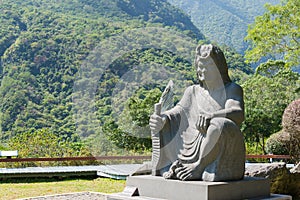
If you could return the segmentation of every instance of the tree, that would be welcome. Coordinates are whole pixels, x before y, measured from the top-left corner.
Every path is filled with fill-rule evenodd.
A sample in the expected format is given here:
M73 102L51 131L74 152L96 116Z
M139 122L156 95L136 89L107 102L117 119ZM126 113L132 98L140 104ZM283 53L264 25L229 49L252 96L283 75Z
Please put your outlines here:
M153 107L154 109L154 104L158 102L161 95L161 91L157 88L148 91L143 88L141 88L141 89L137 91L136 95L130 98L129 99L127 105L128 105L127 109L129 110L130 117L132 118L133 122L137 124L139 126L147 126L149 123L149 116L154 112Z
M299 82L299 74L291 71L290 69L281 69L275 74L269 77L264 76L257 72L253 77L243 84L245 100L245 111L246 119L242 127L243 132L247 141L257 143L257 149L259 145L264 152L265 150L265 145L264 140L272 134L278 132L281 128L281 118L284 110L289 103L297 97L297 92L295 91L298 86Z
M65 139L52 132L48 129L41 129L33 132L25 132L17 135L9 139L8 144L9 148L18 150L19 154L19 157L23 158L48 157L59 157L82 156L91 156L89 149L80 141L75 142L68 139ZM29 163L16 163L16 165L27 166L36 166L42 163L27 162ZM78 162L70 162L71 165L78 164ZM43 165L47 165L47 163L43 163ZM67 164L69 163L65 163L63 164Z
M150 150L152 146L151 139L150 129L148 125L149 123L149 117L154 111L154 104L158 102L161 95L161 91L157 88L148 90L142 87L131 97L127 101L124 109L117 119L113 119L109 120L104 124L103 129L110 141L118 147L130 151L138 152L141 151L146 151Z
M260 16L256 18L255 23L250 26L248 30L248 34L245 39L251 43L251 48L247 51L245 56L248 61L254 62L258 61L265 56L282 57L288 66L296 66L300 64L300 0L285 0L282 4L278 5L272 5L266 4L267 12Z

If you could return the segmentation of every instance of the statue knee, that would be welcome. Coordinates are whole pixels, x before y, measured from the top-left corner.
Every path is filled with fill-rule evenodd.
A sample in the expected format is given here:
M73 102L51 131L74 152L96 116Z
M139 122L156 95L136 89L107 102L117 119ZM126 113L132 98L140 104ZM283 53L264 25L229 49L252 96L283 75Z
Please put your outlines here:
M208 133L208 134L212 132L219 132L221 133L223 129L226 122L226 118L216 117L218 118L213 118L210 122L210 124L207 131Z

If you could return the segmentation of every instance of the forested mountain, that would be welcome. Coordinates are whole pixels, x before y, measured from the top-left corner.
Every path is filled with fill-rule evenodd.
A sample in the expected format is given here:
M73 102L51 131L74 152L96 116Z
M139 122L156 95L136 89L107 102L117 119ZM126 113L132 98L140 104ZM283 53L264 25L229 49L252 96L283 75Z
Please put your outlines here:
M278 4L281 0L258 0L254 1L248 0L188 0L190 1L182 0L169 0L167 1L186 12L191 18L194 23L199 29L209 40L214 41L220 44L225 44L234 48L240 53L243 53L247 49L247 45L244 40L248 26L249 24L253 23L256 16L262 15L265 10L264 5L265 3L273 4Z
M179 98L181 89L195 81L192 61L195 47L201 40L205 40L204 36L193 24L187 16L164 0L68 0L64 1L54 0L17 0L13 1L3 0L0 4L0 53L1 59L0 116L1 136L2 142L21 133L33 131L46 128L59 135L75 141L82 137L97 146L97 151L101 152L101 148L112 148L101 134L108 134L108 138L112 141L117 140L116 135L123 135L125 139L133 140L134 135L127 135L135 130L134 134L140 134L137 130L145 129L145 122L152 111L152 103L157 101L162 90L170 79L174 79L178 92L175 101ZM239 79L242 73L251 73L251 69L243 62L243 58L228 47L225 48L233 78ZM128 147L125 140L116 142L122 147ZM148 145L149 141L147 138L141 145Z

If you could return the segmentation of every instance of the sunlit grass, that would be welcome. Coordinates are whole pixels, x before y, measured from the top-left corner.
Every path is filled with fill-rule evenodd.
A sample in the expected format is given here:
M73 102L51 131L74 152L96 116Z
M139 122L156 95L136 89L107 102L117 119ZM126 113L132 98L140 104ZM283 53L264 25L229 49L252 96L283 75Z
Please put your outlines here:
M27 179L27 180L10 181L0 182L0 199L6 200L22 198L39 196L57 194L89 191L93 192L110 193L120 192L124 189L125 185L125 181L120 181L104 178L99 178L95 179L69 179L60 181L52 179L34 180Z

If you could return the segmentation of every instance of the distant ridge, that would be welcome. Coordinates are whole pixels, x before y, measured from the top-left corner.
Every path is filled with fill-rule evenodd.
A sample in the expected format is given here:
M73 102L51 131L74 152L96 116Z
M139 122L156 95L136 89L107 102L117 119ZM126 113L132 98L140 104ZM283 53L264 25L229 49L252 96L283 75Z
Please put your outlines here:
M228 46L234 47L238 52L243 54L246 49L247 49L247 45L244 41L248 25L254 22L255 17L263 14L264 10L264 4L268 3L273 4L278 4L281 0L257 0L255 1L249 0L181 0L168 0L171 4L181 9L189 15L191 16L192 21L199 29L209 40L217 42L219 44L224 44Z

